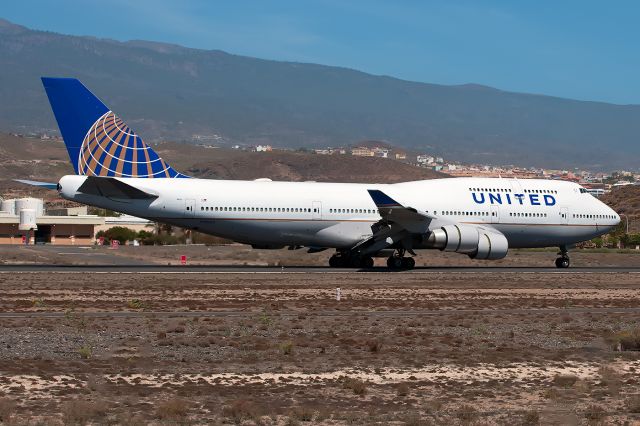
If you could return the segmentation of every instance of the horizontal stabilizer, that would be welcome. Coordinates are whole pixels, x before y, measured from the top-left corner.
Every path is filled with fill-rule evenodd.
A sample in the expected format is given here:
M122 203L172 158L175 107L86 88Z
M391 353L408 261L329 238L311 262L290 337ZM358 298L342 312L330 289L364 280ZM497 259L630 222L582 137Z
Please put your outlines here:
M115 199L154 199L158 197L158 195L147 191L145 191L123 182L117 178L105 177L99 177L89 176L82 185L78 188L78 192L90 195L100 196Z
M29 180L15 179L14 181L33 186L40 187L45 189L56 190L58 185L57 183L53 183L36 181Z

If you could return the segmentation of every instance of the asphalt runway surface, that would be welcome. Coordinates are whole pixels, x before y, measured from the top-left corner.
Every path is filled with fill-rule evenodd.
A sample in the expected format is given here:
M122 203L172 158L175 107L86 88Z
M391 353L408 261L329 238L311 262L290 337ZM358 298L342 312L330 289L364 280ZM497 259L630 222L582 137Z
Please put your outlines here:
M467 267L449 266L417 267L412 270L405 271L392 270L382 267L365 269L293 266L286 267L274 266L210 265L165 265L139 264L70 265L25 264L17 265L0 265L0 273L127 273L270 273L314 273L321 274L340 273L340 274L357 272L364 273L412 274L429 273L460 273L481 274L504 273L535 273L556 274L621 273L640 274L640 267L613 267L609 266L577 267L562 269L551 267Z

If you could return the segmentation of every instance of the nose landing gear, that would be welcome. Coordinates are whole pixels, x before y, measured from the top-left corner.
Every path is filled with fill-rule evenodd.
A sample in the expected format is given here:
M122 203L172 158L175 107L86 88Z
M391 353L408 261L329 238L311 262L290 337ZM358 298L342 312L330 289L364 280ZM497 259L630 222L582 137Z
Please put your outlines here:
M566 246L561 246L560 248L560 252L557 254L561 255L555 260L555 264L557 268L568 268L570 265L570 260Z

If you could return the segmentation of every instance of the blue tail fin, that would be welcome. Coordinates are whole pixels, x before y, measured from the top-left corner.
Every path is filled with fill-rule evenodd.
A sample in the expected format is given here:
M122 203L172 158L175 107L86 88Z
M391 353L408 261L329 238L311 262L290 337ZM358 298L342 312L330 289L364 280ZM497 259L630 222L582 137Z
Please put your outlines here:
M42 81L48 97L75 171L78 175L147 178L161 178L188 177L179 173L172 168L118 117L110 110L79 81L71 78L48 78L43 77Z

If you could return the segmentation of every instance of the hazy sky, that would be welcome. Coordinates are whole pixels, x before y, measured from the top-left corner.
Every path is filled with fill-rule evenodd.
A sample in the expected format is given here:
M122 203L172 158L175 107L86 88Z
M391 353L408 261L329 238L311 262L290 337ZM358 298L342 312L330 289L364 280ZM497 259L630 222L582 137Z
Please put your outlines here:
M377 1L373 0L238 0L231 1L201 0L49 0L5 0L0 11L0 16L28 27L70 34L98 36L120 40L139 39L169 42L202 49L219 49L232 53L270 59L310 62L340 66L417 81L445 84L477 83L513 91L545 94L578 99L640 104L640 1L630 0L603 1L573 0L438 1L416 0Z

